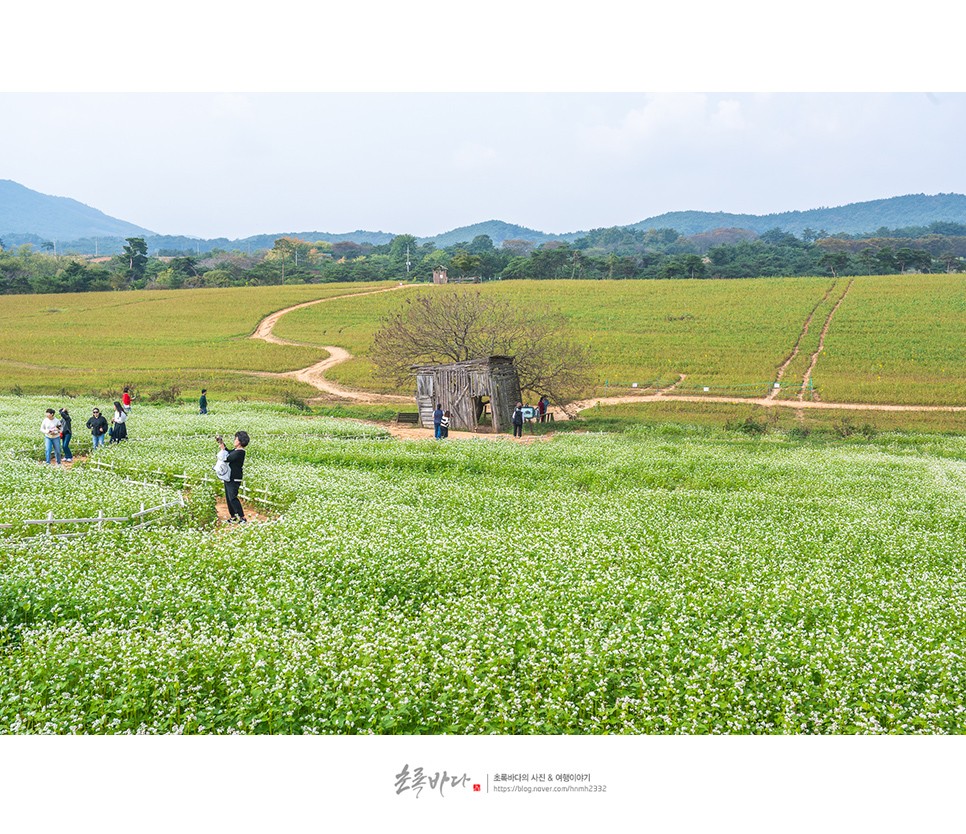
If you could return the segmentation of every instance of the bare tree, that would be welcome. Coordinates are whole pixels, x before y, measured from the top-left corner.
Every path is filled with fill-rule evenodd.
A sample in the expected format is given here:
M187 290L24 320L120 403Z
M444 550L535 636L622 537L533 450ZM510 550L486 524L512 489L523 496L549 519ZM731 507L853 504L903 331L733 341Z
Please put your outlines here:
M522 390L536 396L547 395L553 403L561 407L587 394L591 384L589 351L567 335L565 319L560 315L527 311L504 299L474 291L429 293L408 299L403 308L386 317L375 334L370 356L380 374L400 384L413 376L412 364L462 361L497 355L513 356Z

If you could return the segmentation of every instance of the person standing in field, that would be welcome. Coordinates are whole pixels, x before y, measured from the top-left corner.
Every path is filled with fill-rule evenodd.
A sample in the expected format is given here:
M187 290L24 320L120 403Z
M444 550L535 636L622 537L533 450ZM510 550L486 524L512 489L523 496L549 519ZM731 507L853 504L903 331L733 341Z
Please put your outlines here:
M244 510L238 496L243 477L243 466L246 454L246 448L250 440L249 435L244 431L238 431L234 437L233 449L224 457L219 453L219 458L227 462L229 469L229 476L225 483L226 500L232 521L242 523L247 521L244 514ZM217 435L216 439L221 451L226 452L227 448L221 435Z
M110 433L110 443L118 443L127 438L127 434L126 423L128 414L121 402L114 401L114 411Z
M449 429L451 416L449 410L445 410L441 418L440 427L440 438L447 438Z
M547 396L543 395L538 402L538 406L539 422L545 422L549 406L549 400Z
M513 436L522 438L523 418L523 407L522 402L517 402L517 403L511 417L511 421L513 428Z
M443 410L441 404L437 402L436 408L433 413L434 435L436 439L441 439L441 426L443 415Z
M104 442L104 437L108 430L108 422L97 407L92 410L92 416L87 420L86 427L91 431L92 437L92 451L102 446Z
M208 406L206 394L206 389L201 389L201 395L199 401L199 413L204 415L208 413Z
M123 406L126 413L130 413L132 405L132 400L129 387L124 387L121 402Z
M72 453L69 445L72 435L72 426L70 414L67 408L60 408L59 413L62 423L62 449L63 457L65 462L72 462Z
M47 464L51 464L51 456L53 452L57 466L61 465L62 461L61 439L62 425L62 421L55 417L55 413L53 408L48 408L45 413L45 417L41 424L41 431L45 439L45 459Z

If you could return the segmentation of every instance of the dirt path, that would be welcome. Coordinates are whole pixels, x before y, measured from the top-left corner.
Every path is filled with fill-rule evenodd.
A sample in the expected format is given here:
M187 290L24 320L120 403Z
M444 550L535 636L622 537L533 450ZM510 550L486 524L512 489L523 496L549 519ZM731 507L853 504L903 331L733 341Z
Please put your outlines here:
M675 388L686 378L682 373L678 380L667 388L650 393L591 398L571 404L569 410L576 413L597 406L668 401L738 404L800 409L814 408L838 410L909 412L966 412L966 406L955 406L843 403L776 399L774 390L762 398L696 396L673 393ZM294 378L313 386L323 394L367 404L402 403L414 406L414 398L395 395L387 395L345 388L324 378L327 370L352 358L352 353L335 346L322 346L329 355L324 359L308 367L284 373L250 372L255 375ZM411 285L401 284L394 287L331 297L304 302L272 313L259 323L250 337L277 344L303 346L307 344L283 339L273 334L273 327L286 313L308 306L347 298L403 289ZM802 392L807 385L824 345L824 341L834 315L845 298L852 284L851 280L827 317L820 337L818 349L812 355L810 365L803 382ZM432 437L431 429L392 425L389 429L394 436L404 439ZM810 313L791 355L778 370L782 374L797 353L816 310L834 288L834 283ZM498 439L502 436L482 433L454 432L450 437ZM567 419L567 415L559 410L555 412L556 419Z
M219 521L226 521L230 520L231 516L227 506L227 502L224 496L220 496L216 498L216 510ZM269 520L267 516L255 509L249 504L242 502L242 506L246 517L249 521L256 521L261 522Z
M327 353L327 357L308 367L284 373L272 373L262 372L255 375L297 379L314 387L321 392L330 396L369 404L394 403L412 403L412 398L403 397L398 395L386 395L350 389L327 380L324 375L327 370L352 358L352 354L342 348L335 346L320 346ZM273 332L273 328L284 315L296 310L326 302L404 289L412 285L400 284L393 287L329 297L301 303L279 310L265 317L257 326L250 337L275 344L307 347L307 343L289 340L276 336Z
M704 402L755 405L770 407L784 407L796 409L807 408L841 410L925 412L929 411L948 412L966 412L966 406L909 405L893 404L839 403L788 400L784 401L765 398L751 398L712 396L642 394L594 398L577 403L581 411L598 405L612 405L636 403L650 403L663 401L674 401L699 403Z

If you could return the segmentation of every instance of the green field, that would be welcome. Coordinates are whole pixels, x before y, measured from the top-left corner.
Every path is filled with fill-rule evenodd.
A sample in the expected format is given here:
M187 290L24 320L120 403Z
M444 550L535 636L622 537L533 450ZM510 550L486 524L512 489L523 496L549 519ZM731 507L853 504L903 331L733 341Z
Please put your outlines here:
M718 392L762 395L774 377L776 367L793 346L805 317L830 284L828 279L803 278L744 281L510 281L482 286L479 291L504 296L522 307L554 311L565 315L575 338L590 348L600 392L610 389L629 389L633 383L669 385L686 373L685 391L711 386ZM406 301L398 293L336 302L323 308L307 308L284 317L275 332L292 340L315 341L345 347L358 357L365 356L380 318ZM364 388L387 386L373 377L371 363L360 357L331 371L331 377L347 385ZM458 287L427 287L420 292L453 292Z
M831 401L933 404L966 404L966 278L961 275L904 275L881 279L859 276L833 320L826 345L816 370L824 399Z
M213 399L239 397L281 399L287 395L306 397L318 392L299 382L246 375L247 371L280 372L302 367L319 360L324 354L315 348L275 345L248 338L260 320L269 313L307 300L365 291L378 284L331 284L246 288L208 289L177 292L151 291L0 297L0 391L90 393L119 392L124 385L132 385L143 398L175 385L195 397L202 386L211 389Z
M616 395L674 384L676 394L758 397L767 392L786 359L780 399L796 399L814 356L814 396L825 402L966 406L966 282L961 275L908 275L849 279L801 278L730 280L572 281L508 281L482 285L471 290L504 297L523 307L561 313L575 339L590 348L597 395ZM327 371L330 379L361 391L411 393L377 377L366 355L381 320L415 294L455 292L458 287L415 286L396 292L335 298L368 290L376 285L330 285L0 297L0 392L116 395L123 385L132 385L140 400L191 399L205 386L213 403L249 398L292 402L319 394L309 385L275 375L311 364L324 356L323 345L347 348L356 358ZM333 300L289 313L275 327L276 335L302 344L298 347L269 344L247 338L264 315L300 302L325 297ZM944 416L876 416L868 421L883 428L956 430L962 419L951 413ZM705 422L710 412L700 404L664 410L687 422Z
M528 308L548 309L565 315L576 338L591 348L599 394L627 391L633 383L667 385L686 375L677 389L683 393L701 393L760 396L766 392L779 367L792 352L810 312L813 320L783 381L796 394L829 312L848 286L847 279L783 278L716 281L510 281L482 286L479 291L502 295ZM824 401L966 405L966 373L962 370L966 349L966 282L960 274L857 278L833 318L813 375L816 389ZM281 320L275 332L290 339L343 346L360 358L332 370L328 376L349 386L374 390L391 390L388 384L374 377L372 364L364 358L380 319L406 301L400 294L361 297L296 311ZM415 292L453 292L455 287L430 287Z
M508 439L398 442L362 423L301 416L283 407L242 403L205 419L186 406L141 405L132 413L129 442L97 454L118 473L138 478L151 469L198 478L211 471L214 432L246 428L252 435L245 477L279 502L267 523L213 527L210 490L189 489L185 516L158 529L92 532L78 539L23 541L28 529L8 531L0 549L0 733L514 733L963 733L966 729L966 438L907 434L749 437L712 428L658 425L615 435L569 435L522 445ZM39 418L49 398L0 397L0 485L5 513L87 512L142 498L133 484L121 499L88 464L52 471L40 465ZM71 408L78 417L93 403L84 399Z

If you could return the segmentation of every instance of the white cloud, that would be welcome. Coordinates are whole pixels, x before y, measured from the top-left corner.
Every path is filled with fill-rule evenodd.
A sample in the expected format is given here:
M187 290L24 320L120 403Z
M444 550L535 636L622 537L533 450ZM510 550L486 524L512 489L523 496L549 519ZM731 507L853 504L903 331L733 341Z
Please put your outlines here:
M497 161L498 153L491 147L475 142L466 142L455 148L451 156L451 161L455 167L465 170L475 170L489 167Z

